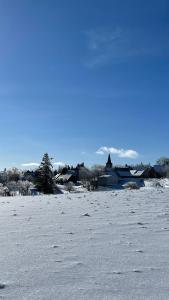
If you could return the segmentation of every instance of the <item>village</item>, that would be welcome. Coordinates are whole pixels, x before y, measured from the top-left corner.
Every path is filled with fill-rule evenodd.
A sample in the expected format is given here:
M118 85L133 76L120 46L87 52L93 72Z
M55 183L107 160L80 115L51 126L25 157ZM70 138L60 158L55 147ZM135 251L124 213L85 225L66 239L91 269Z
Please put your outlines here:
M84 163L78 165L74 168L68 166L62 169L62 172L58 173L55 177L55 181L57 185L61 186L62 185L69 186L73 191L73 185L77 185L82 183L88 190L104 190L104 188L112 189L131 188L136 189L144 186L144 180L146 180L154 178L159 179L167 176L167 169L165 165L161 165L147 166L148 167L143 166L138 169L134 169L130 166L126 165L123 167L113 166L110 154L109 154L105 166L95 166L92 171L85 167Z
M116 189L138 189L145 186L145 181L152 179L157 179L157 186L160 185L159 179L168 177L168 165L162 164L157 164L153 166L149 165L131 166L127 165L123 166L119 166L113 165L111 155L109 154L105 165L95 165L90 168L86 167L84 163L80 163L75 167L66 165L55 170L51 169L53 165L49 166L50 178L52 186L52 191L43 192L43 189L38 188L38 169L34 170L20 170L16 168L8 170L4 170L0 172L0 196L16 196L20 195L25 196L33 196L40 195L44 193L59 194L73 192L102 191Z

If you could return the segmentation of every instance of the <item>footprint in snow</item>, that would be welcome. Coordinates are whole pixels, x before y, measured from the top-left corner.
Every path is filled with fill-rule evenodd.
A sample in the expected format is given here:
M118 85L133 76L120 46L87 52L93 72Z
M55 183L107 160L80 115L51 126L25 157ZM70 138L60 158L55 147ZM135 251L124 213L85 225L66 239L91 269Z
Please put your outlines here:
M59 248L59 246L57 245L53 245L52 248L55 249Z
M165 227L161 228L162 231L169 231L169 229ZM161 231L156 231L159 232Z
M138 269L135 269L131 272L138 273L142 273L142 271Z
M18 216L15 212L12 216Z
M73 266L74 264L74 268L76 266L81 266L85 265L81 262L74 262Z
M82 216L90 217L92 217L87 213Z
M112 274L119 275L124 274L120 271L113 271Z
M4 283L0 283L0 289L4 289L6 286L6 284Z

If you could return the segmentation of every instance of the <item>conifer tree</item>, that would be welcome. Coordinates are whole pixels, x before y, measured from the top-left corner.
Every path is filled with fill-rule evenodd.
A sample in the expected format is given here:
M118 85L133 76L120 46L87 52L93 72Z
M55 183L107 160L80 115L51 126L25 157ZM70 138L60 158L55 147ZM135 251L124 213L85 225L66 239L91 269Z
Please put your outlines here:
M53 194L53 174L51 160L49 157L49 156L46 152L43 157L42 161L36 173L37 174L35 182L36 186L39 191L44 193L45 194Z

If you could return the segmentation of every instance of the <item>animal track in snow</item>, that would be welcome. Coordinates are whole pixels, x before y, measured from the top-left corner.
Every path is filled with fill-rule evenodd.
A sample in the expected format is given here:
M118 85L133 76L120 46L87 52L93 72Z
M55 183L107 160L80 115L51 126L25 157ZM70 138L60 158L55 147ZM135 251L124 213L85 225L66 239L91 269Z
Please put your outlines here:
M131 272L138 273L142 273L142 270L137 269L133 269L133 271Z
M0 283L0 289L4 289L6 286L6 284L4 283Z
M124 274L120 271L113 271L112 274L119 275Z
M57 245L54 245L51 247L55 249L58 248L60 247Z
M90 217L91 216L87 213L82 216Z
M12 216L18 216L15 212Z

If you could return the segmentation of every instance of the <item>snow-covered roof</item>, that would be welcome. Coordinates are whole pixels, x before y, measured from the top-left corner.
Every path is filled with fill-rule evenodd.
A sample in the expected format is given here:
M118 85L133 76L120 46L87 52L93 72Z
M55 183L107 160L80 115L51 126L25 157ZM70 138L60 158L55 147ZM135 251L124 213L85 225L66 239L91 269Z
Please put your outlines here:
M130 170L131 175L134 176L139 177L143 175L145 170Z
M98 177L100 178L110 178L114 176L112 175L110 175L106 174L108 175L102 175ZM115 176L117 176L116 173Z
M55 178L56 179L62 174L60 173L56 175Z
M72 174L67 174L63 175L59 175L56 179L60 180L65 181L69 180L72 176Z

